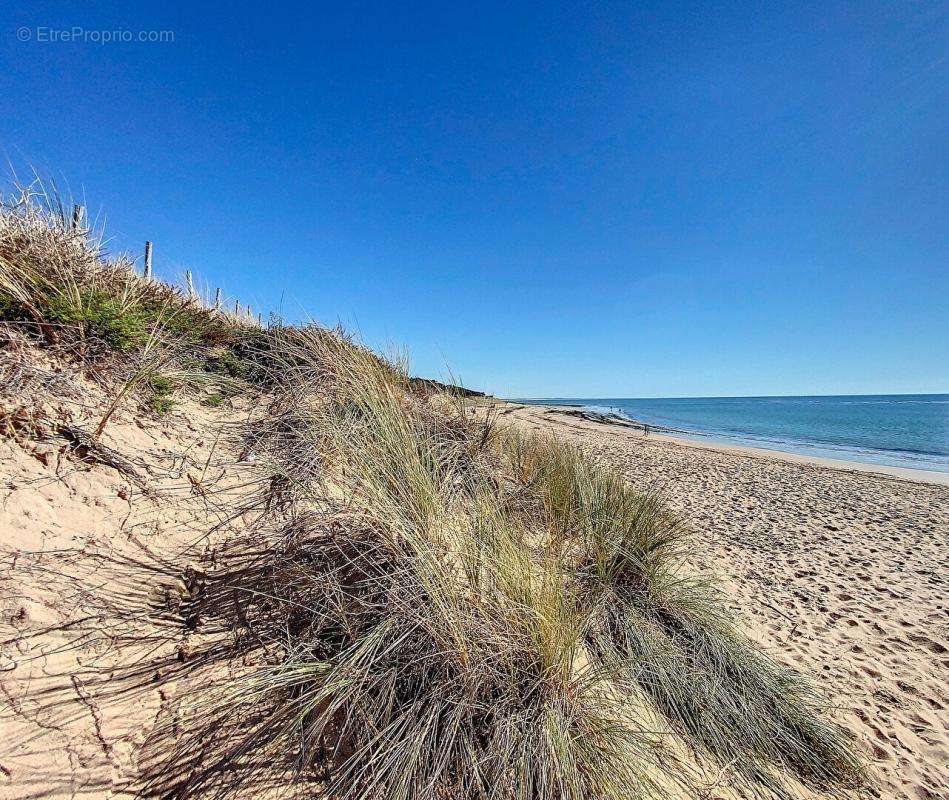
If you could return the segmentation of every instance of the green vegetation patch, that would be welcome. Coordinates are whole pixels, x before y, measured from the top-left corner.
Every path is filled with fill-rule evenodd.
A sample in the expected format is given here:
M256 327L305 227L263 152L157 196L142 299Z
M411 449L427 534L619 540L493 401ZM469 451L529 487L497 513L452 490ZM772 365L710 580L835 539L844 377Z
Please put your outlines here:
M163 415L169 412L174 404L174 393L177 387L174 381L167 377L159 374L156 374L149 377L147 381L147 388L149 393L148 400L149 408L159 415Z
M45 310L47 321L57 324L78 326L86 337L95 336L123 352L132 350L142 346L148 337L150 328L148 316L139 309L127 306L122 300L100 290L86 290L80 292L77 297L70 297L64 293L51 296Z

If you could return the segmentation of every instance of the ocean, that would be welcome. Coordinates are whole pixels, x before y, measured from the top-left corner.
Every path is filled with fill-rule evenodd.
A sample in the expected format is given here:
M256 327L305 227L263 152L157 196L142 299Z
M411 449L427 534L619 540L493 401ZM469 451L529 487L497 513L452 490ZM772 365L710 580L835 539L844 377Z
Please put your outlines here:
M646 399L624 398L526 400L521 402L579 406L601 413L612 413L641 422L672 429L680 436L769 449L777 451L875 464L949 472L949 394L923 395L875 395L693 398Z

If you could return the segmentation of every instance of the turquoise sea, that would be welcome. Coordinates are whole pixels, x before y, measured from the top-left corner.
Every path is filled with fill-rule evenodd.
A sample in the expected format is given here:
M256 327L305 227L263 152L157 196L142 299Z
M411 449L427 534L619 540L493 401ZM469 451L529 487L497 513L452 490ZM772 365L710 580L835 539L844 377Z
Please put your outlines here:
M672 429L687 437L770 449L785 452L877 464L949 472L949 394L885 395L671 398L658 399L612 398L582 399L560 398L520 401L584 407L602 413L611 412L630 419Z

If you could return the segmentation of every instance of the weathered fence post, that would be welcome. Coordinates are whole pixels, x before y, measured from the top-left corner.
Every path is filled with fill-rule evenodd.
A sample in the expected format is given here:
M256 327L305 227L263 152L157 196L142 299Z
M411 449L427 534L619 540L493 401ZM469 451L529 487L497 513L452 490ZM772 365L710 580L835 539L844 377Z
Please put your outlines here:
M191 270L186 270L185 273L186 285L189 299L195 299L197 295L194 288Z
M235 314L239 314L240 312L240 303L239 299L235 299Z
M84 207L80 204L74 204L72 214L72 229L77 230L81 229L84 213Z
M146 280L150 280L152 275L152 242L147 240L145 244L144 267L143 275Z
M214 310L219 311L221 307L221 287L217 287L215 295Z

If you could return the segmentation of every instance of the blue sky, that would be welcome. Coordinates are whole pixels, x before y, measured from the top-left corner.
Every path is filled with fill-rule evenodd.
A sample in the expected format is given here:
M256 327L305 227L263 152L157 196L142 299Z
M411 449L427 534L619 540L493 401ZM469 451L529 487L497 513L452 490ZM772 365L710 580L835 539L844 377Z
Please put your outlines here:
M22 3L6 7L0 38L0 153L20 171L27 162L62 179L106 215L113 248L139 250L145 238L154 240L158 272L176 276L186 267L260 309L350 325L374 346L406 346L416 373L444 377L447 367L468 385L508 396L675 396L949 391L949 259L947 6L943 3L333 3L234 3L223 13L210 4L110 3ZM51 41L50 29L73 29L175 32L171 43Z

